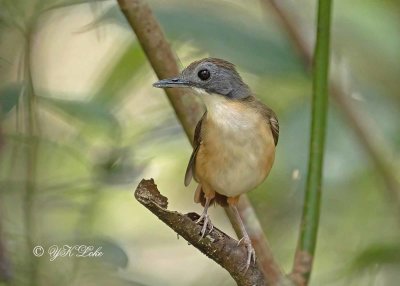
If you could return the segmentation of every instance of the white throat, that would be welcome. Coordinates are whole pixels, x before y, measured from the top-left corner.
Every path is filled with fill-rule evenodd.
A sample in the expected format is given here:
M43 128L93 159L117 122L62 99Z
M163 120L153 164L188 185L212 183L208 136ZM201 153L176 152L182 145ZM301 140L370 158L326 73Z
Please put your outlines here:
M247 128L249 127L249 123L245 115L241 111L237 109L232 107L232 103L230 99L224 98L223 96L215 94L210 94L202 90L203 91L198 91L206 107L207 111L207 115L213 122L222 127L229 129L236 129Z

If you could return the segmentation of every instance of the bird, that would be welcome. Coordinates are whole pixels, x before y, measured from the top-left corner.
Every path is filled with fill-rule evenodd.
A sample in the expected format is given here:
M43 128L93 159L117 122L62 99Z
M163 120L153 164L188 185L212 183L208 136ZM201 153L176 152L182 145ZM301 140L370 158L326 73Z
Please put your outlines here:
M176 77L160 80L152 85L158 88L190 88L196 90L196 94L201 98L206 108L205 112L195 127L193 149L186 171L184 181L185 186L188 186L193 177L198 184L194 197L195 203L201 203L204 209L197 223L203 222L201 233L201 239L205 235L208 226L210 233L214 227L208 214L208 207L214 203L233 209L234 216L240 227L243 237L239 240L238 245L243 243L247 250L247 256L245 268L247 270L252 261L255 262L255 252L248 234L241 218L237 207L240 196L254 189L263 182L270 172L275 159L276 146L279 138L279 124L278 119L274 111L258 99L238 73L234 64L220 58L205 58L191 63Z

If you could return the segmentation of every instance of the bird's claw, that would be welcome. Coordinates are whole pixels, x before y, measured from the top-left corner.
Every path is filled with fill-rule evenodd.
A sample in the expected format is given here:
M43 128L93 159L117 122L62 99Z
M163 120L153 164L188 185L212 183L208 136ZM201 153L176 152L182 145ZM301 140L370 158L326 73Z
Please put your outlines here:
M206 232L207 228L208 225L210 229L208 233L208 234L211 233L214 227L213 224L212 224L208 214L207 213L203 213L200 217L196 222L196 224L198 224L202 221L203 221L203 225L201 231L201 238L203 238Z
M246 248L247 252L247 256L246 265L244 269L244 271L245 273L248 269L251 263L251 261L254 265L256 261L255 251L253 247L250 239L248 236L244 236L239 240L237 245L244 244L244 245Z

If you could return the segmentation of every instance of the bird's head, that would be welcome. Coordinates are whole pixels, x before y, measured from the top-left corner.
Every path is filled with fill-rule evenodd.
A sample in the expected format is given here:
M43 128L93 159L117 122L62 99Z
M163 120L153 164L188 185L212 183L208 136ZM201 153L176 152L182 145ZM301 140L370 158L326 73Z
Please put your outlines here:
M161 80L153 84L154 87L163 88L181 87L201 89L203 91L209 94L214 94L226 97L232 99L239 99L244 98L250 95L250 92L248 87L242 80L235 68L233 64L224 60L215 58L206 58L192 63L181 72L177 77Z

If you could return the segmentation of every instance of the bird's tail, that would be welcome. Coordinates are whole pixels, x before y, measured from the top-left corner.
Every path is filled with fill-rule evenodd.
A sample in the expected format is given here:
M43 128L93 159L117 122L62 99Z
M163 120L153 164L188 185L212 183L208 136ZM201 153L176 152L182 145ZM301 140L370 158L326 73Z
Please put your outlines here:
M201 204L204 208L206 200L203 190L202 192L202 187L200 183L196 188L194 198L195 203L201 203ZM227 196L219 194L220 193L215 193L215 197L211 200L211 204L215 204L216 203L224 207L228 206L227 197Z

